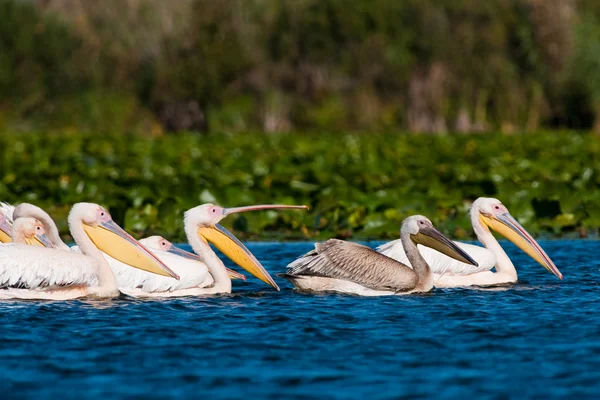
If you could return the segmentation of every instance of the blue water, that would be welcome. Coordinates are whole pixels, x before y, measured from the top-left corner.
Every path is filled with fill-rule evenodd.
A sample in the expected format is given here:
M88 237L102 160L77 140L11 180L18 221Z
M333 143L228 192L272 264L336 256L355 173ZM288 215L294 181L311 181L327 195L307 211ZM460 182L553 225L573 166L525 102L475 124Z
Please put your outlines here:
M390 399L419 397L498 399L521 397L597 397L600 392L600 320L597 303L600 278L600 241L544 241L540 242L566 277L562 282L510 244L502 243L519 269L519 284L496 290L437 289L426 295L367 298L333 294L311 295L293 292L285 280L277 279L283 291L277 292L254 279L234 285L235 294L208 298L187 298L164 300L141 300L124 297L112 300L56 302L13 301L0 303L0 386L2 399L19 398L103 399L108 398L275 398L373 398ZM282 272L287 263L313 246L309 243L252 243L248 246L272 274Z

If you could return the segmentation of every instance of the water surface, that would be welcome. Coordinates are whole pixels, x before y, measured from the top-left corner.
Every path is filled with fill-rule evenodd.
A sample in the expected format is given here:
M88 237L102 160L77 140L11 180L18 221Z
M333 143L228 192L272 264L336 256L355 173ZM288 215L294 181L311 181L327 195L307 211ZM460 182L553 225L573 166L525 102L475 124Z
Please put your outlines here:
M11 301L0 303L0 387L4 398L102 399L107 398L318 398L322 399L369 398L389 399L421 397L499 399L519 397L559 397L596 398L600 390L600 320L597 303L600 278L600 241L540 241L565 276L562 282L510 244L503 243L519 272L519 284L495 290L443 289L424 295L369 298L332 294L311 295L294 292L286 281L276 278L283 290L278 293L255 279L234 283L234 294L207 298L186 298L162 300L139 300L126 297L110 300L81 300L66 302ZM248 247L272 274L283 272L286 264L313 246L309 243L250 243Z

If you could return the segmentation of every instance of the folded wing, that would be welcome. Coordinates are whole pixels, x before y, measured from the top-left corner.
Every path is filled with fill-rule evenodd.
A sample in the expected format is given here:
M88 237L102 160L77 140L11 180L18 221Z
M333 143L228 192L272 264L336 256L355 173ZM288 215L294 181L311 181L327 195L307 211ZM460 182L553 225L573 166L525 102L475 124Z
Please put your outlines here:
M89 284L95 280L98 268L96 261L86 256L62 250L31 246L23 244L8 243L0 245L0 288L43 289L51 287Z
M401 263L360 244L333 239L321 243L316 243L315 249L289 264L287 273L291 275L311 275L331 278L355 282L365 287L377 290L386 290L403 291L413 289L419 280L414 271Z
M209 272L207 267L204 263L175 255L168 252L157 250L152 250L153 254L167 265L171 269L180 276L180 280L155 274L132 267L117 260L106 254L103 255L109 264L115 276L119 289L140 289L144 292L152 293L157 292L170 292L178 290L199 287L210 287L215 283ZM70 249L76 252L80 252L79 247L75 246Z

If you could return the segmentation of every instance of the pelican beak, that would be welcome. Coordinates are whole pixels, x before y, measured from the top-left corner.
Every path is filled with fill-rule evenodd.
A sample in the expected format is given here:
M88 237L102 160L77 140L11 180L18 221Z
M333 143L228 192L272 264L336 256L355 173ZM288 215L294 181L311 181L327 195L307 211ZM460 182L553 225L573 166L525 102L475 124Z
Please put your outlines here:
M228 274L230 278L230 279L234 280L234 279L246 281L246 276L242 274L228 268L226 268Z
M454 243L453 241L449 239L432 226L428 226L420 229L418 234L411 236L414 242L421 245L429 247L442 253L461 262L473 265L478 267L478 263L468 254Z
M189 252L172 245L167 251L173 254L200 262L202 262L199 256L193 253ZM230 279L246 280L246 277L244 275L230 269L226 267Z
M262 281L270 285L279 291L280 289L268 272L247 248L230 232L220 225L217 224L213 226L198 227L198 233L199 237L206 242L212 243L223 253L235 263ZM231 208L224 208L222 214L224 216L230 215L236 213L261 210L282 209L308 209L308 206L303 205L299 206L295 205L256 205L250 206Z
M171 247L167 250L168 252L188 259L192 259L192 260L201 262L200 258L196 254L189 252L186 251L177 247L176 246L171 244Z
M54 248L54 246L49 239L45 233L43 234L38 234L34 235L31 239L26 239L27 244L31 245L47 247L48 248Z
M302 209L307 210L310 208L305 205L255 205L253 206L249 206L230 208L223 208L223 214L224 216L236 213L251 211L263 210L282 209Z
M222 226L218 224L214 226L198 227L198 233L199 237L206 242L214 244L220 251L238 265L262 281L272 286L277 290L281 290L270 275L257 259L253 255L235 236Z
M12 229L10 225L6 220L5 218L1 217L0 218L0 242L5 243L12 243L12 239L11 235Z
M499 215L488 215L480 214L480 219L482 223L505 237L513 243L549 271L562 280L563 276L562 274L541 247L525 229L518 223L514 217L507 212Z
M110 220L98 224L94 226L83 223L85 232L99 249L110 256L122 262L131 266L142 270L160 275L167 276L179 279L179 276L169 268L144 246L121 228L114 221Z

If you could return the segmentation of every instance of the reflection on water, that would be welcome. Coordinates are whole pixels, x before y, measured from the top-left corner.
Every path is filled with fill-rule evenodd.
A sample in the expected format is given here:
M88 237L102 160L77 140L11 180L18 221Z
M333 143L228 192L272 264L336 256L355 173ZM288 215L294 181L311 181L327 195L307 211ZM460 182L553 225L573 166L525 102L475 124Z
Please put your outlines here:
M276 292L255 279L234 282L234 294L200 298L162 299L135 299L125 296L111 300L87 299L65 302L9 301L0 303L0 328L3 336L0 348L0 387L9 398L104 398L108 396L178 398L200 397L219 398L265 397L270 398L397 398L401 397L482 398L535 397L594 397L600 390L600 370L597 305L600 264L595 255L600 253L600 241L545 241L541 243L565 275L562 282L510 244L503 243L519 270L519 283L496 288L442 289L427 295L362 298L337 294L303 294L294 292L287 281L278 279L283 291ZM252 244L248 246L272 274L283 272L287 263L311 248L310 243Z

